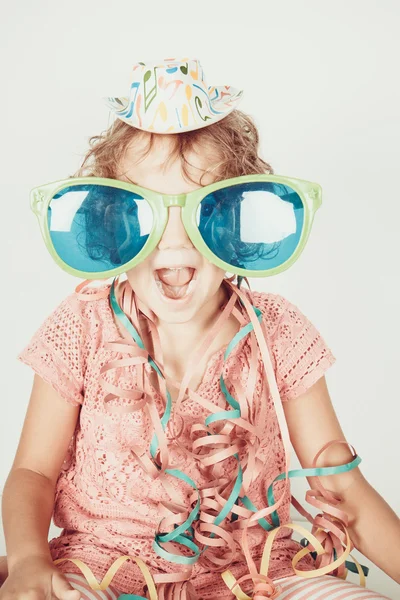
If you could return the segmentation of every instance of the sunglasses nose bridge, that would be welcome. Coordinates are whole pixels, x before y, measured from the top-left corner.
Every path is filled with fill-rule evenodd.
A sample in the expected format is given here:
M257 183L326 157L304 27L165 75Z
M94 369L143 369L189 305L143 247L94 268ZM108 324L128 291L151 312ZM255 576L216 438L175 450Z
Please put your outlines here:
M166 208L173 206L175 206L184 207L186 203L187 194L171 195L164 194L163 196L162 194L163 203Z

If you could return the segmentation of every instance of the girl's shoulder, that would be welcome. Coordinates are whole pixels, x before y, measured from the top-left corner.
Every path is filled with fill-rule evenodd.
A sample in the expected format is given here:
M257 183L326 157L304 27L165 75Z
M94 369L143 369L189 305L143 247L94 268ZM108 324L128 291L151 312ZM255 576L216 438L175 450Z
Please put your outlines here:
M64 302L76 316L89 326L94 327L106 327L110 322L112 313L109 301L111 285L110 283L102 283L93 287L88 284L79 289L79 287L65 298Z
M249 298L252 302L253 305L260 309L263 314L264 318L270 320L272 323L279 320L285 312L290 303L288 299L281 295L276 293L253 290L247 292Z
M296 397L307 390L335 361L335 357L320 332L315 325L302 311L298 306L280 294L255 291L247 292L248 296L253 305L262 312L269 343L276 365L276 374L281 397L284 401Z
M89 361L95 354L104 341L114 338L116 330L108 297L110 288L109 284L103 284L97 288L86 287L82 290L68 294L45 319L34 333L28 343L18 355L18 359L29 366L46 381L52 385L60 395L73 404L81 404L83 400L83 388L86 369Z
M268 333L270 337L274 336L278 331L282 323L292 321L293 319L298 321L305 318L298 307L281 294L254 290L246 290L246 294L252 305L260 310L267 328Z

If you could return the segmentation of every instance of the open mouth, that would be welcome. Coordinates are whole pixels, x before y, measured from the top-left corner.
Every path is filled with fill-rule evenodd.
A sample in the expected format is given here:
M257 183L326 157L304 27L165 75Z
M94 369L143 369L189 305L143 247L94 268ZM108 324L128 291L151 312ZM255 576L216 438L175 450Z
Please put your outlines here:
M193 292L197 279L197 271L195 268L187 267L178 267L174 268L167 268L159 269L154 272L156 284L162 295L167 298L175 300L183 299Z

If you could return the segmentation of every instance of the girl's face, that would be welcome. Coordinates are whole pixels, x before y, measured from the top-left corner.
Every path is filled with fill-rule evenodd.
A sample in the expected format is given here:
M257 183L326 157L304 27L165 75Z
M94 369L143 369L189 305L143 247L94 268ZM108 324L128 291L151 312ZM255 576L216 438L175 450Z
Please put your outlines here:
M181 207L170 207L167 226L157 248L141 263L127 272L127 277L132 288L139 299L154 312L158 319L166 323L186 323L201 312L205 317L214 313L223 302L226 293L221 285L225 272L212 264L196 250L186 233L181 218ZM117 179L132 182L160 193L173 194L185 193L202 187L184 179L179 158L168 166L165 173L162 169L162 165L171 151L171 139L169 135L158 134L151 152L139 162L139 157L146 146L144 137L137 140L129 147L119 167ZM207 165L205 157L194 153L187 156L190 175L195 181L199 181L202 174L210 164L212 153ZM211 184L214 178L208 173L203 179L203 185Z

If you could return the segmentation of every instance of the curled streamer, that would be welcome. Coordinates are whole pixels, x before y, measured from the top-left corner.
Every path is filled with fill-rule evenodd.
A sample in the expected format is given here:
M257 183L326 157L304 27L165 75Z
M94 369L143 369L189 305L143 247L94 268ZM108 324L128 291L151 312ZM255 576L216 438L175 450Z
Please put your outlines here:
M101 371L102 385L106 392L105 408L114 412L146 411L152 423L154 434L149 452L131 447L132 456L149 476L161 482L170 500L160 502L160 523L155 535L153 549L161 558L190 567L184 572L154 575L150 583L148 570L141 558L135 559L145 578L151 600L192 600L194 592L190 584L191 566L198 561L221 575L226 584L238 600L259 600L278 597L279 589L268 576L271 548L278 532L283 528L289 528L302 534L310 544L295 555L292 562L295 573L304 577L313 577L329 573L344 578L346 574L345 563L352 547L347 528L347 516L336 505L340 502L317 481L316 489L307 491L306 501L323 511L313 518L293 498L293 503L312 524L312 532L292 523L280 524L277 510L288 493L290 477L327 475L354 468L360 460L337 467L315 468L318 457L333 441L322 448L314 459L312 469L289 470L289 436L267 342L267 338L261 312L251 304L247 296L230 281L225 281L231 292L230 298L208 334L195 349L181 385L168 381L180 389L173 412L179 416L179 407L186 394L210 413L203 424L195 423L190 431L191 447L186 449L175 431L175 423L170 421L172 404L163 373L161 346L152 313L136 299L127 281L121 286L119 303L114 294L114 280L110 293L111 306L122 327L122 339L107 344L108 348L123 355L105 364ZM236 316L241 328L225 351L224 361L244 336L249 336L251 351L248 381L245 391L238 380L227 383L221 374L220 387L226 403L220 406L189 389L193 368L213 337L231 315ZM272 482L268 491L267 506L258 510L247 496L251 484L259 474L261 464L258 456L262 441L259 428L251 421L252 407L259 349L279 424L286 458L284 471ZM195 482L179 470L170 468L165 427L171 422L175 442L197 461L200 471L208 476L209 488L198 490ZM133 365L137 367L135 390L125 390L106 381L104 374L112 370ZM259 572L251 556L248 543L248 528L261 526L267 534ZM138 311L145 314L154 345L154 358L149 355L142 341ZM162 416L156 408L148 375L152 369L156 372L164 404ZM170 478L180 479L192 488L187 507L181 505ZM236 580L227 567L238 558L245 559L250 573ZM300 560L312 552L316 552L316 571L302 571L296 568ZM223 463L236 459L236 474L234 479L224 477ZM273 497L273 483L281 479L285 484L278 500ZM253 588L251 597L241 590L240 583L252 580ZM110 401L119 397L128 400L128 404L118 406L110 405ZM178 554L169 548L172 540L186 551ZM241 544L234 540L235 530L242 530ZM116 572L121 564L116 561L107 574ZM95 298L92 294L79 294L79 298L89 300ZM243 310L237 309L238 300ZM271 517L272 525L265 519Z

